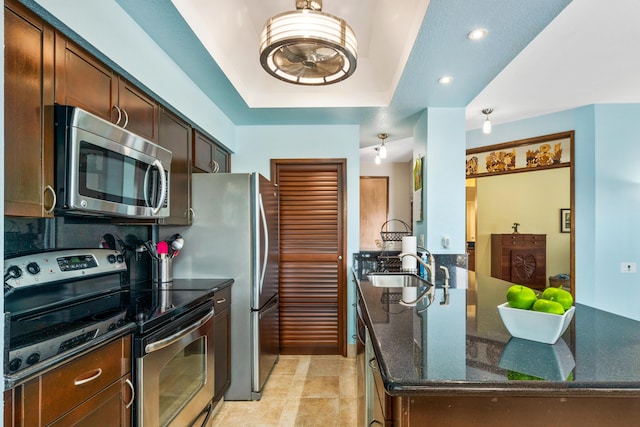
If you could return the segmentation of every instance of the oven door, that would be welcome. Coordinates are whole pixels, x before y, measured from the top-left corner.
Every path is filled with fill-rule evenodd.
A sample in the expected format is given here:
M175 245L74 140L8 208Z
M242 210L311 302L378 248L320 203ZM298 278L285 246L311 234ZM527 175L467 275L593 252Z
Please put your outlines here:
M140 427L191 426L198 419L211 402L214 392L214 325L213 308L212 303L183 319L175 320L169 323L169 330L159 331L141 339L144 354L136 358L138 393L137 421Z

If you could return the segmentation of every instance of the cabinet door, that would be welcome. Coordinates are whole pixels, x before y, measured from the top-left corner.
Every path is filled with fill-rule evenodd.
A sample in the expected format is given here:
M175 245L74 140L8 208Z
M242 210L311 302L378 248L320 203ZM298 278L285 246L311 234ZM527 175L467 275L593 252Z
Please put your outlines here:
M194 130L193 141L193 172L218 173L225 173L230 172L229 157L229 153L223 149L213 140L197 130Z
M53 216L54 199L53 194L53 113L52 108L54 97L53 81L54 77L54 31L19 4L8 0L5 4L4 25L5 36L4 101L5 125L4 130L5 164L5 215L18 216L49 217Z
M222 290L220 293L216 292L215 299L216 303L215 308L215 330L214 335L215 357L214 370L215 368L214 393L213 403L219 402L230 385L231 379L230 348L231 333L230 332L230 316L231 288L229 287Z
M158 138L158 104L134 86L122 78L119 80L118 101L118 105L123 115L120 125L123 127L126 119L126 129L151 141L157 142Z
M118 102L117 96L118 92L118 79L111 69L107 67L73 43L57 32L56 37L56 70L55 83L56 93L55 98L57 103L76 106L92 113L108 121L117 122L117 112L114 107Z
M213 156L214 144L205 136L194 129L193 144L193 164L194 172L205 172L209 173L214 171Z
M92 427L104 425L108 423L109 426L120 427L127 427L131 425L131 405L133 397L131 381L131 375L129 374L106 388L88 400L84 402L60 418L49 425L55 427L64 427L73 425L75 427Z
M161 109L160 114L158 144L172 151L171 169L169 186L170 190L170 216L159 220L159 224L182 225L189 225L192 219L191 210L191 129L189 125L168 111Z
M214 158L213 156L214 163L217 167L217 173L225 173L230 172L229 163L229 157L230 159L229 153L224 150L217 145L215 145L214 150Z

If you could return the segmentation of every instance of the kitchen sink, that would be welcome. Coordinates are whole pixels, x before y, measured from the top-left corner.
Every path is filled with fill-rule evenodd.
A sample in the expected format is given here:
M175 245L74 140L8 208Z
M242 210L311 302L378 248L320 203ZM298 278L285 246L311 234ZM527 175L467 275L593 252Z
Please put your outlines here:
M376 287L425 287L432 286L431 284L421 277L415 274L404 272L377 272L375 273L370 273L366 276L371 284Z

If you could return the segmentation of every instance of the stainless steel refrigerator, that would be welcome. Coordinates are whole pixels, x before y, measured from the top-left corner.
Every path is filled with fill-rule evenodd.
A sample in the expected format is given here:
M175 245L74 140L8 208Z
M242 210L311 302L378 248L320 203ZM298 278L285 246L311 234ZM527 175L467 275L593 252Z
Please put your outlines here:
M190 227L171 227L171 232L178 232L184 237L184 246L173 261L173 278L233 278L231 310L231 383L224 400L260 400L265 383L279 356L278 261L278 200L277 187L264 177L256 173L227 173L223 174L192 174L194 220ZM162 227L163 234L169 228Z

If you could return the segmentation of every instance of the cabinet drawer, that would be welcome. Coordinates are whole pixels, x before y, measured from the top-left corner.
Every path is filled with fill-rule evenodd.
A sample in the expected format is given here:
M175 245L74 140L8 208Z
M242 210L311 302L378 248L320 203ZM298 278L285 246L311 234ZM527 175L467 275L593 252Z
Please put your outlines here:
M58 417L108 386L130 371L131 361L130 357L131 349L131 340L129 336L106 345L41 376L41 407L42 423L47 424Z
M214 298L215 304L214 308L217 315L219 313L223 310L229 307L231 303L231 288L230 286L214 293Z
M538 244L542 244L546 242L546 235L534 234L505 234L500 236L500 240L502 244L506 246L511 245L521 245Z

